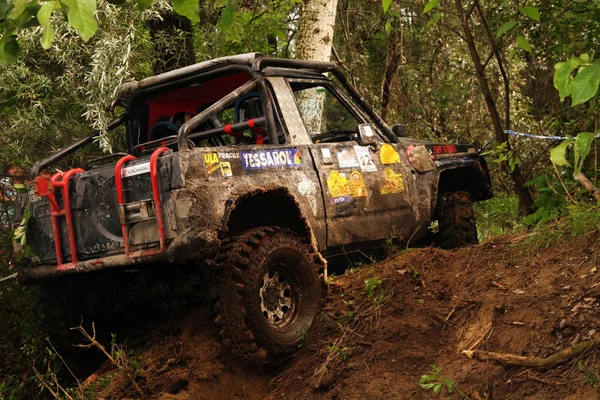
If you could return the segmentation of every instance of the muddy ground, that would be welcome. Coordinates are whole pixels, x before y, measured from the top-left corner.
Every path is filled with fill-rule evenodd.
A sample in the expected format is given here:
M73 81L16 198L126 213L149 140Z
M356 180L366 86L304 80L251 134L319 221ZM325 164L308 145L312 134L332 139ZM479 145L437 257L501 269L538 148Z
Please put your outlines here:
M432 364L442 369L440 379L447 377L455 389L451 395L442 387L441 395L453 398L490 399L595 399L600 397L593 384L600 365L597 354L593 349L549 371L520 367L509 367L467 358L462 350L481 350L525 356L546 357L570 346L600 336L600 294L600 274L597 270L599 234L592 234L567 243L555 243L547 248L531 242L531 237L500 237L484 244L451 251L429 248L412 250L382 262L352 270L331 280L326 305L302 346L286 366L273 370L264 370L235 360L221 344L211 313L200 308L191 310L186 317L156 331L140 353L140 368L136 380L144 394L140 395L124 375L117 375L98 398L191 399L423 399L437 398L433 390L419 387L420 376L432 373Z

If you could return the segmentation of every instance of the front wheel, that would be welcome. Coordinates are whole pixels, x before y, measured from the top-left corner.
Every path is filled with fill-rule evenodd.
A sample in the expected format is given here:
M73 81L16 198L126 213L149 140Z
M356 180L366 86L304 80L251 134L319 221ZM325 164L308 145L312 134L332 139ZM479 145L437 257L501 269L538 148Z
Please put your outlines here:
M264 365L273 363L283 356L297 349L317 315L321 294L321 285L318 274L318 266L311 248L304 240L293 231L275 227L263 227L248 231L234 238L226 244L217 264L220 269L220 281L216 291L218 297L215 306L217 325L221 326L224 343L232 348L233 352L253 363Z
M448 249L455 248L478 243L477 231L474 213L471 198L469 193L465 191L458 191L445 193L441 196L438 208L438 214L439 230L437 243L440 247Z

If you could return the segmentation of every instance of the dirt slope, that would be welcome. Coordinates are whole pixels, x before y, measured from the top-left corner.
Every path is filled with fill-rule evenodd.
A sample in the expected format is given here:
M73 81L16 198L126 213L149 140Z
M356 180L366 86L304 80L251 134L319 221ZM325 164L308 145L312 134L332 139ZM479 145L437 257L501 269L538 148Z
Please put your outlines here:
M429 248L413 250L384 262L365 267L334 279L330 285L326 306L302 347L286 367L269 372L235 361L220 343L210 314L198 309L185 319L172 324L174 335L156 335L142 355L141 372L138 381L144 392L143 398L164 399L425 399L438 397L432 391L421 388L418 383L420 376L431 373L432 363L442 369L441 376L450 378L453 384L471 399L598 399L598 390L584 382L587 371L598 372L597 352L589 351L565 364L545 372L521 367L507 367L468 358L461 351L476 349L527 356L545 357L583 340L597 337L600 331L600 290L594 290L600 279L597 271L598 235L591 235L574 241L539 249L522 238L505 237L480 245L452 251ZM141 398L124 377L119 377L99 396L105 398ZM579 360L585 372L576 366Z

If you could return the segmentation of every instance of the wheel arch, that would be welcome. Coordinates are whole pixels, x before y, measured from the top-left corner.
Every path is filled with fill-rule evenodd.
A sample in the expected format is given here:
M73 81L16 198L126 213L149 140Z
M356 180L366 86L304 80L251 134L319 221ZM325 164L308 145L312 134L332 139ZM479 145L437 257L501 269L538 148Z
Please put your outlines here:
M463 191L468 192L471 196L472 201L479 201L488 199L492 197L490 180L488 171L484 160L480 158L476 164L446 169L440 172L438 183L438 197L448 192Z
M277 226L290 229L311 242L312 224L299 203L290 191L286 188L272 188L270 189L249 191L227 202L221 226L221 236L234 236L251 229L266 226Z

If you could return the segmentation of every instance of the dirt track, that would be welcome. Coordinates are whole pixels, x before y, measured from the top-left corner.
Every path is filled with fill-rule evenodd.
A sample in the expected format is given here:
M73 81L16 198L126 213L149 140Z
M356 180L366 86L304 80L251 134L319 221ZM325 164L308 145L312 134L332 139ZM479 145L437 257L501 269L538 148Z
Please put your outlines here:
M325 307L302 347L285 368L267 371L243 364L234 359L221 344L209 313L202 310L192 311L186 319L170 324L171 335L156 335L142 355L141 373L138 382L144 391L144 398L163 399L425 399L437 397L434 393L419 386L420 375L430 374L432 364L442 368L442 376L447 377L471 399L596 399L599 391L584 381L588 370L598 373L598 356L591 350L579 358L587 372L582 372L575 359L547 372L519 367L506 367L467 358L461 351L475 349L520 355L545 357L573 344L600 335L600 304L593 289L600 279L595 267L599 253L597 235L538 250L524 238L503 237L481 245L453 251L428 248L413 250L384 262L368 266L334 279L329 286L329 296ZM100 397L116 399L140 397L124 377L117 377Z

